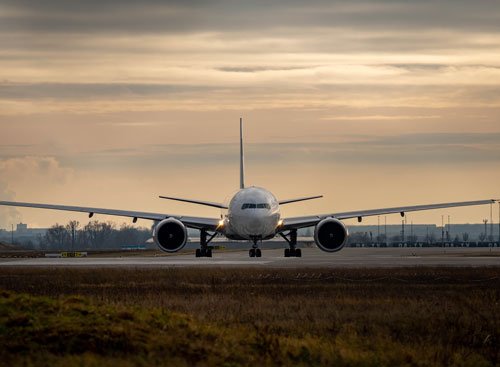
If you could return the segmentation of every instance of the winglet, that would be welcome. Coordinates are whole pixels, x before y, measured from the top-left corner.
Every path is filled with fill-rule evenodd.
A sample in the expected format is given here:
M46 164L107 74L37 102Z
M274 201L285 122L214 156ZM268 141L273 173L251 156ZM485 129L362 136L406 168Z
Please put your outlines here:
M243 125L241 116L240 119L240 189L244 189L245 188L244 181L244 159L243 140Z

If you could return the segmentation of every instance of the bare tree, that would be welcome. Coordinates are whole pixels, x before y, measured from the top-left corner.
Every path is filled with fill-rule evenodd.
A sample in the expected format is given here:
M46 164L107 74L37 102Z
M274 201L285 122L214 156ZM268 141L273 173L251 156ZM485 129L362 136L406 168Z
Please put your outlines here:
M91 248L95 249L107 247L112 247L109 243L113 233L114 229L114 224L110 222L106 223L95 221L91 221L83 228L83 232L86 240Z
M66 229L68 232L71 238L71 251L74 251L77 233L78 227L79 229L80 224L78 221L72 220L74 221L70 221L66 226Z
M68 232L64 226L56 224L48 229L45 235L45 240L47 244L50 248L59 249L63 249L69 240L70 237Z

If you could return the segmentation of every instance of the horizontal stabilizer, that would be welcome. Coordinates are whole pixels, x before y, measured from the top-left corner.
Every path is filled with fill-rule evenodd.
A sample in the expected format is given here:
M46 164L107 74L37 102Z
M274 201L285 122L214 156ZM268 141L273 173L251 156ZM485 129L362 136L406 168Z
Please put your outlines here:
M177 201L186 202L201 205L219 208L224 209L228 209L228 207L227 206L220 203L196 200L180 198L171 197L163 196L159 196L159 198Z
M317 195L319 196L314 196L298 198L286 200L279 201L279 203L280 205L297 202L309 200L320 198L324 197L321 195Z

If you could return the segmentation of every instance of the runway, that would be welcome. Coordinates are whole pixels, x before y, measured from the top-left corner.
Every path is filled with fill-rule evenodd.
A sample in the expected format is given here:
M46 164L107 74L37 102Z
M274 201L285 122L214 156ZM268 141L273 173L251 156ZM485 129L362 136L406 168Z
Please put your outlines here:
M309 268L379 268L429 266L469 267L500 266L500 248L347 248L335 253L326 253L316 248L304 248L302 258L284 258L282 249L263 249L263 256L259 258L248 258L248 251L214 251L213 258L195 258L193 254L177 254L166 256L153 256L149 257L141 256L66 258L0 259L0 267L132 267L139 268L162 267L230 267Z

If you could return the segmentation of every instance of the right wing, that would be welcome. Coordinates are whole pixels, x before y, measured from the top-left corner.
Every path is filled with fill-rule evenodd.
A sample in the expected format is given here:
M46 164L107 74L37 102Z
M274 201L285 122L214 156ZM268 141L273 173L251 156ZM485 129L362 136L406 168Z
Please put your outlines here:
M388 214L399 213L403 214L407 212L428 210L455 207L459 207L481 205L491 204L499 201L495 199L490 199L488 200L458 202L435 204L422 205L398 207L364 210L327 214L299 217L295 217L284 219L282 226L283 230L294 229L313 226L320 222L323 219L329 217L335 218L341 220L353 218L361 218L367 216L371 216Z
M102 214L107 215L128 217L138 219L136 218L158 221L171 217L178 219L188 227L192 228L201 229L216 230L219 224L219 219L215 218L211 218L195 217L144 212L111 209L73 206L46 204L30 203L20 202L0 201L0 205L6 206L23 207L47 209L88 213L90 217L96 214Z

